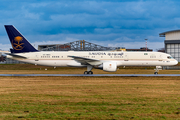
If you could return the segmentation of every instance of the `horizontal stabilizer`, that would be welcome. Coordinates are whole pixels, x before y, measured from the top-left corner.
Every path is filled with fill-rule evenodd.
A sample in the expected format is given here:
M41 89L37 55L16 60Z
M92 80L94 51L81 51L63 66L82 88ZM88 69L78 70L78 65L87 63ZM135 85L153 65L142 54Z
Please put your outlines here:
M27 57L22 56L14 54L8 53L4 53L7 55L18 58L27 59Z

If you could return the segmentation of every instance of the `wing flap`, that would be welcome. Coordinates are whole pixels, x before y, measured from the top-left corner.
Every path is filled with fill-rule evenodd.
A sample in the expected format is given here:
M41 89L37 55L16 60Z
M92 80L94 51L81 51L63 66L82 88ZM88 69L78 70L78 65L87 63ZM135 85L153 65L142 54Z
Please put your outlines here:
M82 64L83 65L93 65L91 66L101 65L102 63L102 61L95 59L87 58L75 56L67 56L73 58L74 60Z

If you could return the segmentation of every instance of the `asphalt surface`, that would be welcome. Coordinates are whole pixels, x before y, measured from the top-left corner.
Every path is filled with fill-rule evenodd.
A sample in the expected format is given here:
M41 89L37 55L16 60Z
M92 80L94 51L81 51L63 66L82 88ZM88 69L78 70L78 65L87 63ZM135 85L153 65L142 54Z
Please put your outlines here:
M77 74L0 74L0 76L77 76L84 77L82 76L93 77L97 77L108 76L127 77L140 77L138 76L147 77L156 77L171 76L180 76L180 74L155 74L157 75L153 74L95 74L91 75Z

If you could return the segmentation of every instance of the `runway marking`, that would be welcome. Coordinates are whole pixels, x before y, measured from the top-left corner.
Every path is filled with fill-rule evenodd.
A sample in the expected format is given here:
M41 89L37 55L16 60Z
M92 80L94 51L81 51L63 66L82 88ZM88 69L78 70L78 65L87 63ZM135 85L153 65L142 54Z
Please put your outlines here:
M172 76L180 76L180 74L156 74L158 75L152 74L95 74L91 75L77 74L0 74L0 76L53 76L51 77L56 76L73 76L88 77L94 77L109 76L113 76L117 77L115 76L119 77L117 76L122 77L157 77Z

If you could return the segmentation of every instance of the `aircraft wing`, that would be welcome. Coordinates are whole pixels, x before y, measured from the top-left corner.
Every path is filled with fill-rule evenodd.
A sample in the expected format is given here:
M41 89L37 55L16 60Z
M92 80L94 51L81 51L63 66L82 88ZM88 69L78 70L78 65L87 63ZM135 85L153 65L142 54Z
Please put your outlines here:
M6 55L10 55L10 56L18 58L27 59L26 57L14 54L10 53L5 53Z
M94 66L101 65L103 62L100 60L88 58L81 57L75 56L67 56L73 58L74 60L82 64L83 65L90 65Z

